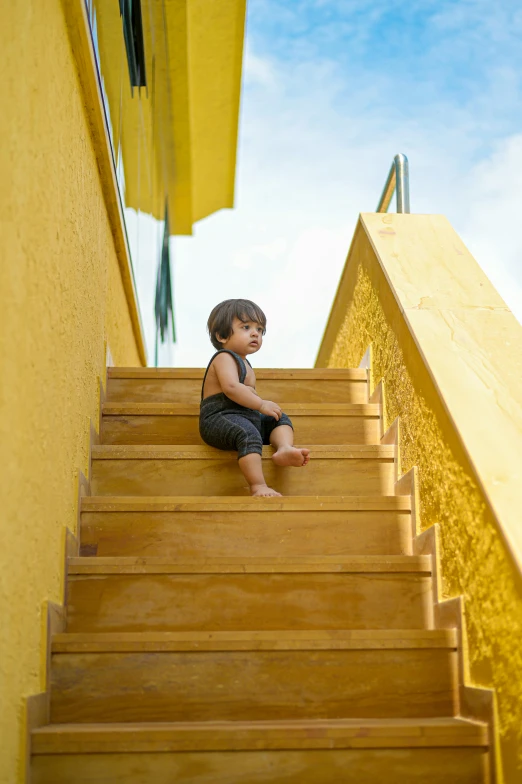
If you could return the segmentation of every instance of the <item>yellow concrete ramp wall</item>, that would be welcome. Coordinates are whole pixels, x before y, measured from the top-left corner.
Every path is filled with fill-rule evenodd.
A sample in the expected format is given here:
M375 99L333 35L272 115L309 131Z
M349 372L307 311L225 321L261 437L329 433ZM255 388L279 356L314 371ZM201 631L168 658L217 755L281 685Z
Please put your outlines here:
M11 784L24 780L24 697L44 690L45 648L42 611L45 599L62 602L64 528L75 525L79 470L88 472L89 420L98 420L99 380L105 372L105 346L108 341L115 363L123 365L141 364L106 208L82 94L60 0L8 4L1 10L0 43L2 54L2 78L0 82L0 289L0 497L1 501L0 644L0 782Z
M360 218L317 360L317 367L356 367L371 343L373 383L384 380L387 426L400 416L400 450L402 471L419 466L422 528L441 523L443 590L446 597L464 594L469 648L469 673L472 684L495 688L498 702L500 739L505 781L512 784L522 778L522 527L519 520L522 501L522 328L443 216L365 214Z

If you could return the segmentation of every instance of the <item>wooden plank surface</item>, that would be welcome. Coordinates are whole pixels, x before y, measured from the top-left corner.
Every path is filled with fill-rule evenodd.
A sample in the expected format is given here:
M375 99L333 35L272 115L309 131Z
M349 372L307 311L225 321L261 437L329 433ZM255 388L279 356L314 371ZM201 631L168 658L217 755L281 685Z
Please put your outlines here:
M61 653L52 657L51 722L69 722L116 721L265 720L287 718L367 718L453 716L457 708L454 687L456 676L456 653L448 648L407 648L385 647L359 650L349 647L324 646L293 649L222 650L162 651L150 649L133 652Z
M439 746L486 747L488 743L487 725L456 718L430 718L368 719L288 720L257 722L238 721L231 722L127 723L99 724L55 724L40 728L32 732L33 752L37 754L156 751L237 750L304 748L426 748Z
M176 505L171 498L155 501L136 498L134 504L118 503L119 498L113 498L105 505L103 496L83 500L81 519L81 554L104 556L152 556L182 559L201 558L212 554L216 557L272 557L325 555L386 554L408 554L412 553L411 514L410 509L387 509L371 511L348 504L312 504L279 505L260 507L254 503L250 509L244 503L230 504L207 504L199 499ZM237 497L238 502L256 500Z
M205 445L178 445L98 445L92 447L92 460L101 460L130 459L153 460L177 460L181 459L192 460L206 459L219 461L225 459L236 462L238 452L218 449ZM343 459L372 459L393 460L395 455L395 447L391 445L374 444L370 445L337 445L323 444L314 446L314 456L318 459L330 460ZM262 457L267 460L271 458L275 450L270 446L263 446L262 451Z
M382 571L377 571L378 564L370 564L367 572L361 563L253 564L223 562L219 564L144 564L142 559L130 559L139 563L121 564L122 559L79 559L84 562L70 565L67 602L67 632L103 632L199 630L220 631L287 629L290 617L293 629L419 629L433 627L432 612L433 601L430 576L419 564L416 571L406 569L415 564L381 564ZM89 570L89 563L98 560L121 561L106 565L94 564Z
M411 497L402 495L376 496L359 496L325 495L257 498L219 495L202 498L198 496L153 496L147 497L117 496L111 497L94 495L81 497L82 511L119 512L127 511L142 512L178 511L183 512L235 512L244 513L255 512L268 513L296 511L300 513L311 512L316 513L326 511L346 512L357 511L392 511L411 512Z
M366 371L329 370L325 373L311 370L289 373L256 370L256 389L259 395L265 399L297 403L368 403L368 391ZM185 372L181 369L172 369L156 371L151 375L151 368L143 368L144 373L136 372L118 376L110 372L117 370L110 368L107 389L107 402L124 401L162 402L182 404L199 404L201 397L201 388L203 377L203 371L194 370Z
M325 403L283 403L284 409L290 416L330 417L334 416L342 418L356 418L363 417L376 418L380 417L381 406L377 404ZM108 416L145 415L168 416L199 416L200 405L194 405L158 402L105 402L102 407L102 414Z
M219 558L211 556L192 561L185 559L172 559L159 557L100 557L94 558L72 557L68 558L68 575L86 575L189 574L193 575L222 574L315 574L319 573L362 574L416 574L430 577L432 569L432 559L429 555L385 556L375 556L355 555L350 557L340 558L334 556L292 557L279 557L267 558L258 556L246 559L238 557Z
M103 408L101 440L103 444L131 444L135 443L152 444L203 444L199 431L199 406L192 406L161 403L106 403ZM375 405L305 404L283 404L282 408L292 419L296 441L311 444L378 444L380 437L380 407Z
M332 749L236 751L157 753L116 753L53 755L36 755L33 761L31 784L140 784L247 784L362 784L479 784L485 782L485 752L478 748L348 749Z
M357 368L353 369L348 368L255 368L256 377L260 380L277 379L295 381L307 379L318 380L328 379L341 380L367 381L367 373L365 369ZM148 367L144 368L130 367L109 367L108 372L108 379L125 378L143 378L150 379L173 378L182 378L203 379L205 368L158 368Z
M178 495L182 493L205 496L214 495L248 495L246 483L238 467L236 454L199 446L174 447L118 446L93 447L91 490L96 495ZM263 453L263 468L267 483L285 495L328 494L338 493L360 495L392 495L394 490L394 447L365 446L337 447L333 445L326 449L316 448L309 466L298 468L280 468L271 461L272 448L266 448Z
M138 633L117 633L77 634L66 633L53 635L52 653L93 652L110 653L115 651L126 652L198 651L287 650L305 651L318 650L351 650L438 649L457 650L456 630L333 630L329 631L311 630L274 631L273 630L240 632L234 631Z

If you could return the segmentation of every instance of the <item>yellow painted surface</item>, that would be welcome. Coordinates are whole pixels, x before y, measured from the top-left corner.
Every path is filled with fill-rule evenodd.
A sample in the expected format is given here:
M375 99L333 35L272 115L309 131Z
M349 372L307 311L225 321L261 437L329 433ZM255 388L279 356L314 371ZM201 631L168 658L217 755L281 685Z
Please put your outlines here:
M469 650L469 673L472 684L496 688L499 709L500 737L505 781L514 784L522 779L522 593L520 535L522 476L521 377L522 329L447 222L439 216L369 215L361 216L318 358L318 366L357 367L368 345L372 344L373 381L386 380L386 427L400 415L401 466L404 473L416 464L419 468L422 528L440 522L442 539L443 596L465 595Z
M142 0L142 18L145 52L147 88L131 90L118 3L111 0L95 0L99 45L103 77L110 108L113 137L116 147L121 143L126 183L125 198L127 205L163 219L166 194L169 200L172 234L191 234L193 223L221 209L233 206L237 139L246 0L226 0L210 3L206 0L165 0L164 4L151 0Z
M246 0L228 0L218 3L209 3L205 0L189 0L188 5L188 18L190 62L190 97L192 138L193 196L194 221L199 220L224 207L232 207L234 203L235 174L245 20Z
M74 60L71 52L60 0L33 1L7 4L0 32L2 75L0 82L0 294L0 541L0 681L0 781L4 784L23 781L23 698L44 689L44 636L42 632L42 612L45 599L62 602L64 528L75 528L78 472L88 472L89 421L98 419L99 378L104 375L106 341L117 365L139 365L139 357L114 247Z

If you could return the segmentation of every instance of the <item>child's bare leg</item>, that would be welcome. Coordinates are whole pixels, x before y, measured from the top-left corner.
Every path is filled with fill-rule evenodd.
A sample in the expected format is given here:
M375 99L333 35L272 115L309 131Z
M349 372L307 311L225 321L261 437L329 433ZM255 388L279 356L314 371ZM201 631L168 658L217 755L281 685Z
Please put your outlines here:
M305 448L297 448L293 446L293 429L288 425L281 425L273 429L270 438L270 444L277 450L271 458L278 466L292 466L301 467L307 465L310 459L310 450Z
M261 497L274 496L280 496L281 494L267 486L262 469L262 456L256 453L251 453L239 459L239 466L250 487L251 496Z

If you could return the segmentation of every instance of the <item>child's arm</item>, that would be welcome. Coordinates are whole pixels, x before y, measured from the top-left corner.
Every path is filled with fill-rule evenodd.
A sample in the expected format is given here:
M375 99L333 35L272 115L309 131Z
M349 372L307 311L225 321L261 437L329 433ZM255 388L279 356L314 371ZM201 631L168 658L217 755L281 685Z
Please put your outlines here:
M282 412L279 406L274 402L261 399L259 395L252 389L239 382L237 363L230 354L223 353L217 356L213 363L220 386L223 393L232 400L240 405L260 412L273 417L278 421L280 419Z

